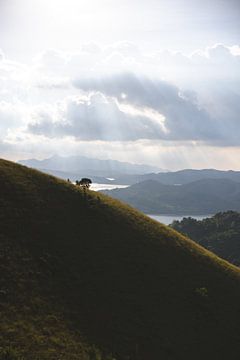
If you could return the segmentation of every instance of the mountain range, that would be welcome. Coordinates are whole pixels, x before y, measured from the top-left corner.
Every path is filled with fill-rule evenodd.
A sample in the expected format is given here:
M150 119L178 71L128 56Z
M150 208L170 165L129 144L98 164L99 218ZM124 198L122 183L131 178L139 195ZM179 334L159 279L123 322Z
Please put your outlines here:
M46 173L65 179L69 178L72 182L81 177L91 177L94 183L110 184L131 185L148 180L152 180L160 182L163 184L170 185L185 184L204 179L227 179L240 182L240 171L224 171L213 169L204 169L200 170L192 169L187 169L176 171L170 171L147 165L142 165L123 162L112 160L102 160L89 158L80 156L64 157L56 156L56 155L50 158L41 160L34 159L22 160L17 161L21 164L33 168L38 169Z
M240 171L232 171L234 170L225 171L213 169L199 169L201 170L193 169L185 169L177 171L162 171L158 173L149 173L141 174L125 175L117 176L113 183L120 184L126 184L131 185L148 180L152 180L160 182L166 185L180 185L204 179L227 179L235 181L240 183Z
M125 202L146 213L157 214L184 214L182 215L189 214L213 214L220 211L233 210L240 210L240 183L226 178L224 179L216 178L214 179L203 179L181 185L167 185L155 180L148 180L135 184L123 189L105 190L104 193Z
M152 172L158 172L161 170L157 167L147 165L122 162L115 160L104 160L96 159L80 156L75 156L63 157L55 155L47 159L40 160L34 159L23 160L19 160L19 163L33 168L40 169L56 171L60 171L66 173L71 177L71 173L80 175L80 177L89 176L109 177L113 177L120 176L126 174L142 174Z

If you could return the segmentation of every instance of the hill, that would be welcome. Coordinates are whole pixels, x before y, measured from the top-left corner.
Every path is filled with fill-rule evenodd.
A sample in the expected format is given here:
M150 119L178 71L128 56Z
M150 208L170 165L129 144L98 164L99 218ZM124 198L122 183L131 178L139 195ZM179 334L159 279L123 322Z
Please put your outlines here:
M194 240L206 248L232 263L239 266L240 264L240 213L232 211L226 211L228 212L218 213L210 218L203 219L202 221L198 221L192 218L185 218L181 221L174 221L171 225L171 227Z
M233 210L240 210L240 183L227 179L203 179L197 181L179 186L173 185L166 185L153 180L147 180L123 189L105 190L103 192L113 197L121 200L146 213L159 214L212 214L220 211Z
M148 180L152 180L160 182L166 185L186 184L200 180L205 179L227 179L235 181L240 183L240 171L234 171L230 170L228 171L224 171L213 169L203 169L199 170L193 169L184 169L184 170L168 172L165 171L157 173L150 173L134 175L125 175L117 176L115 180L115 184L127 184L131 185Z
M0 257L0 290L0 335L1 359L101 360L116 359L164 360L221 359L237 359L240 351L240 272L237 268L215 256L173 230L150 219L129 207L104 195L90 191L85 195L82 190L64 181L7 161L0 160ZM10 357L4 355L10 345Z
M231 171L233 170L225 171L213 169L203 169L199 170L193 169L185 169L178 171L174 172L162 173L156 174L156 177L153 173L153 180L157 180L165 184L173 185L178 184L185 184L196 181L204 179L227 179L235 181L240 183L240 171Z

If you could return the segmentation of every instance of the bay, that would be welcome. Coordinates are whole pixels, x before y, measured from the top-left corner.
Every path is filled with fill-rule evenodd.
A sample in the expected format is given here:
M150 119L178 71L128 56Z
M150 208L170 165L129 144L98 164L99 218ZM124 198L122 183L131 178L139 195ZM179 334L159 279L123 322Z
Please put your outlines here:
M197 220L202 220L202 219L211 217L214 214L198 215L171 215L153 214L148 214L146 215L157 221L166 225L170 224L175 220L181 221L184 217L191 217ZM90 189L96 191L106 190L110 190L118 188L126 188L130 186L128 185L110 184L92 183Z
M147 214L149 217L153 219L166 225L168 225L170 224L175 220L181 221L184 218L190 217L195 219L198 220L203 220L204 218L208 218L213 216L212 214L200 215L181 215L183 216L177 215L160 215Z
M126 188L130 185L126 185L110 184L104 184L96 183L92 183L90 189L96 191L106 190L110 190L118 188Z

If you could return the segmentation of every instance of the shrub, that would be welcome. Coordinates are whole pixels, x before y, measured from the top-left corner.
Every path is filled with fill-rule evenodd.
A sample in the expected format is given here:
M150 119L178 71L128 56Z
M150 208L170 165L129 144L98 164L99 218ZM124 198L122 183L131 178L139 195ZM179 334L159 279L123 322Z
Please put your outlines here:
M201 288L197 288L196 287L195 292L202 297L208 297L208 291L206 287L199 287Z

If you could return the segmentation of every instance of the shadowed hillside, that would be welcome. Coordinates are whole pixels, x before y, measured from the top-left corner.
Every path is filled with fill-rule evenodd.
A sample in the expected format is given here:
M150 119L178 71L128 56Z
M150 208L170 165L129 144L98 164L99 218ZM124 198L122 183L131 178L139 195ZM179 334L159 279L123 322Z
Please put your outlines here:
M68 183L13 163L0 160L0 274L0 347L2 355L10 345L13 359L67 359L105 360L114 357L121 360L220 359L238 359L240 348L240 274L237 268L220 259L169 228L157 223L131 208L101 194L89 191L85 197L83 191Z

